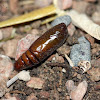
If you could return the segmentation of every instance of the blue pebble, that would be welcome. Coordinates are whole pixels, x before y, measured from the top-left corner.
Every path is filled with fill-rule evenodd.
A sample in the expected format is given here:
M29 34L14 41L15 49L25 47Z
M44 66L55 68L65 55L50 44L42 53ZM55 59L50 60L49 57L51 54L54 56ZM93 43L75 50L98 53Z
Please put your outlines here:
M82 36L83 37L78 38L78 40L79 44L77 44L73 45L71 50L70 57L74 65L74 66L78 66L78 62L82 60L90 61L91 60L90 47L90 42L89 44L88 40L84 39L86 38Z
M50 24L53 26L55 26L61 23L65 23L67 27L71 22L71 17L67 15L65 15L63 16L58 17Z

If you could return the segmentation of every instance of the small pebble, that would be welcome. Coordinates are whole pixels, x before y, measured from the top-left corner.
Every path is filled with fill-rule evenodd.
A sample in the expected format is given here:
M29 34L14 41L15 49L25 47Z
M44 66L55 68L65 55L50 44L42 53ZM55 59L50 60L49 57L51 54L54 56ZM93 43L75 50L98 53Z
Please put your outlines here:
M18 12L18 0L12 0L14 1L10 0L9 1L9 9L12 13L16 15Z
M87 87L88 85L86 81L84 81L78 84L80 85L76 86L74 85L74 81L73 80L69 80L66 82L66 86L70 96L70 99L75 100L82 100L82 99L84 96L87 90Z
M64 10L65 9L71 8L72 4L72 0L58 0L58 6L59 8Z
M9 57L4 55L1 55L0 53L0 97L2 97L7 91L6 83L8 79L11 74L11 73L13 70L13 64Z
M11 95L8 91L5 95L6 100L7 99L11 97Z
M1 97L7 92L6 81L4 80L0 80L0 97Z
M98 85L97 83L94 87L95 90L100 90L100 82Z
M70 92L76 88L75 84L74 86L74 81L70 80L69 79L66 83L66 85L68 92Z
M31 33L33 37L37 39L39 36L38 37L39 31L38 29L32 29L30 33Z
M64 63L64 59L61 55L60 57L57 53L53 55L51 55L48 59L48 61L55 62Z
M33 77L32 77L30 81L26 83L27 86L31 88L40 89L42 89L42 87L44 83L44 82L41 78Z
M41 98L48 99L50 95L49 92L45 91L42 91L39 93L40 97Z
M91 80L94 81L100 81L100 67L98 68L94 68L94 67L86 73L90 74L89 75Z
M88 85L86 81L84 81L80 83L79 84L76 88L77 89L72 90L70 94L71 99L74 100L82 100L87 90L87 87Z
M90 42L91 46L94 45L95 41L95 40L91 35L87 34L85 36L88 41Z
M100 12L94 12L92 16L92 20L95 22L100 24Z
M56 52L55 58L55 62L64 63L64 59L61 55L60 57Z
M25 81L29 81L30 79L30 72L28 71L22 70L24 71L21 71L18 75L18 79Z
M72 35L74 34L76 30L75 26L71 23L67 28L68 29L68 33L70 36L74 36Z
M65 15L63 16L58 17L50 24L53 26L55 26L61 23L65 23L67 27L71 22L71 17L67 15Z
M38 100L38 99L35 95L34 93L31 93L27 98L26 100Z
M99 59L95 59L91 60L91 65L94 66L99 67L100 65L100 57Z
M2 55L0 53L0 77L4 79L3 80L7 79L11 74L11 73L13 70L13 64L11 60L8 56Z
M77 74L77 78L81 80L82 78L80 74Z
M63 73L66 73L66 71L64 67L62 70Z
M84 61L90 61L91 60L90 47L90 43L84 38L86 37L82 37L78 38L78 40L79 44L77 44L73 45L71 50L70 57L74 65L74 66L78 66L78 63L83 60Z
M3 48L5 55L9 56L10 57L15 58L16 53L17 43L19 39L12 39L14 40L9 40L3 44Z
M40 8L48 6L52 3L52 0L34 0L34 5L38 8Z

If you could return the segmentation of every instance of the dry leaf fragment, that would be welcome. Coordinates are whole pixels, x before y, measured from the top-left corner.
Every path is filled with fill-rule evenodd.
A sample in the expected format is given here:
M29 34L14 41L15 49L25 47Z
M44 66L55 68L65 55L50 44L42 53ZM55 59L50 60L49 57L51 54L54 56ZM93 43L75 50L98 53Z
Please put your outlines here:
M88 15L78 13L78 12L74 10L70 10L70 11L66 13L70 16L71 16L72 20L72 23L79 28L80 28L95 38L99 40L100 40L100 26L96 24L91 20L86 16Z
M31 12L18 17L14 18L1 22L0 23L0 28L9 26L18 24L31 21L41 18L42 18L49 15L56 13L56 9L54 5L50 5L50 6L36 10Z

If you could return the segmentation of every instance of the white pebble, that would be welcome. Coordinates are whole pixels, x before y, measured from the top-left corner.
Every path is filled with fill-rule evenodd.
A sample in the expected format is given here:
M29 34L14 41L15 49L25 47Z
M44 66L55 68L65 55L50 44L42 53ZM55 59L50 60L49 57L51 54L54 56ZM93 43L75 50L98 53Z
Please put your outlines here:
M30 72L28 71L22 70L24 71L21 71L18 75L18 79L25 81L29 81L30 79Z
M62 72L66 73L65 67L64 69L63 67Z

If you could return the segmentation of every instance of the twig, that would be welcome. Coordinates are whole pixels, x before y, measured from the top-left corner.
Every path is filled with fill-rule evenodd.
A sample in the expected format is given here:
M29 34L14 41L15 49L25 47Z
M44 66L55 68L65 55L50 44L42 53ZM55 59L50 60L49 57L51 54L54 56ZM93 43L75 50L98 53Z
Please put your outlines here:
M21 91L16 90L14 91L10 91L10 93L14 93L26 95L25 93Z
M74 65L70 58L65 54L65 57L68 61L71 67L74 67Z
M59 83L60 87L62 84L62 77L63 79L62 67L60 67L60 72L59 77L60 75Z
M61 67L66 68L67 67L66 64L62 63L48 63L45 65L53 67Z

